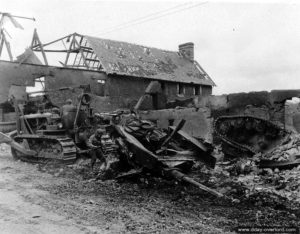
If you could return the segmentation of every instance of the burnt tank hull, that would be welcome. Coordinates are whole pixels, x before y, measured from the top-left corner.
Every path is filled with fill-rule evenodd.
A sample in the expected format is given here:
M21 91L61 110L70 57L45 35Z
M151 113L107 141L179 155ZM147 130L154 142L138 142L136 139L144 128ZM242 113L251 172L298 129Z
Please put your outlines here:
M221 116L216 119L214 123L214 132L217 137L221 140L222 144L223 152L228 155L235 156L251 156L257 153L265 153L272 149L290 137L290 133L278 126L271 122L264 119L259 118L251 116Z

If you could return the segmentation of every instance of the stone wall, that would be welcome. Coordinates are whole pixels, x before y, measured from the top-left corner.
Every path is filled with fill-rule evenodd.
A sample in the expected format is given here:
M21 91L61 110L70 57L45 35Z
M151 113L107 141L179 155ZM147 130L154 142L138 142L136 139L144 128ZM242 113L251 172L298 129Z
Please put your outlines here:
M9 89L11 85L24 85L33 86L34 84L34 78L32 75L32 71L30 68L29 70L27 66L21 66L20 67L18 63L13 63L4 61L0 61L0 103L7 101L9 92Z
M14 62L0 61L0 80L1 84L0 89L0 103L5 102L8 98L9 90L11 85L30 86L34 86L35 82L34 81L36 78L45 77L46 87L48 89L58 89L64 87L71 87L78 86L84 84L90 84L93 92L96 87L97 80L102 79L106 79L106 75L103 73L92 71L73 69L56 67L39 65L29 64L21 64ZM69 98L76 99L77 92L61 92L60 94L56 93L51 95L52 101L59 104Z
M259 92L239 93L230 94L226 95L214 96L203 97L196 100L196 106L200 108L205 107L211 109L211 114L213 118L224 115L249 115L266 119L271 121L284 127L287 125L291 125L291 120L287 118L286 113L285 106L286 100L290 100L294 97L300 97L300 90L274 90L270 92L264 91Z
M300 99L295 99L291 101L287 101L285 107L285 120L286 128L287 128L293 131L300 133Z
M144 94L147 87L153 80L133 77L128 77L116 75L109 75L105 85L105 96L109 96L112 103L118 103L118 108L132 108L138 101L140 97ZM167 101L172 101L178 98L188 98L195 97L194 92L194 86L196 85L190 84L182 84L184 88L184 94L178 96L178 83L174 82L164 81L159 81L162 87L164 93L167 98ZM202 92L198 95L206 96L211 95L212 90L212 86L204 86L201 88Z

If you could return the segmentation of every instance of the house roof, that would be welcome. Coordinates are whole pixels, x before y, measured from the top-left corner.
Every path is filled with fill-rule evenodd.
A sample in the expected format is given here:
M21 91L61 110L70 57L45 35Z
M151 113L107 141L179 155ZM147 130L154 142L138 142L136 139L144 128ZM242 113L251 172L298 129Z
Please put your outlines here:
M193 62L184 57L180 53L173 51L169 51L123 42L99 38L88 36L84 36L98 58L104 71L108 74L113 74L146 78L176 82L200 84L214 86L215 84L205 71L201 67L198 63Z

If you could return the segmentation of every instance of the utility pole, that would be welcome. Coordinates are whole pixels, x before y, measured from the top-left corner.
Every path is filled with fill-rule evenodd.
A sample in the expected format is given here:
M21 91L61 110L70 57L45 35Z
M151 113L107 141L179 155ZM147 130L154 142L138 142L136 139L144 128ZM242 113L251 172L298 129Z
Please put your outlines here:
M13 61L13 58L9 41L7 40L6 35L7 34L9 35L5 29L4 25L4 21L7 19L11 21L11 22L15 27L20 29L24 29L21 24L19 24L17 20L15 18L25 19L35 21L35 18L31 18L22 16L11 15L10 13L4 12L0 12L1 17L0 20L0 58L2 53L2 51L5 44L6 49L10 59L10 61Z

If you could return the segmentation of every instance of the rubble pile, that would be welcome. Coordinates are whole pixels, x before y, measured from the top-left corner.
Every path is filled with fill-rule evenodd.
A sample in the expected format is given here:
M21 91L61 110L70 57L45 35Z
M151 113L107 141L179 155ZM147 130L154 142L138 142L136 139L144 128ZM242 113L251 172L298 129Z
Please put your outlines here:
M298 135L294 134L296 135L291 135L289 139L277 147L263 155L263 159L273 160L278 161L293 161L299 157L300 155L300 135Z
M256 205L268 205L283 202L288 202L297 203L298 209L300 205L300 167L289 170L284 170L280 171L279 169L262 169L257 172L259 173L252 173L248 175L241 175L235 179L237 183L239 183L246 188L245 193L245 198L253 199L253 197L257 197L256 202L255 200ZM269 198L276 199L272 203Z
M241 201L248 202L257 206L282 207L300 211L300 165L287 169L271 168L259 168L259 162L272 154L261 155L263 154L258 154L251 158L242 158L229 161L222 161L218 162L214 170L207 171L209 174L208 184L220 192L228 196L231 196ZM285 159L292 160L295 156L289 152L295 152L297 144L299 141L299 136L296 136L287 143L275 148L272 152L277 152L272 159L283 160L283 156ZM289 158L284 155L290 155Z
M218 162L216 168L212 171L209 180L219 192L243 201L260 206L268 206L272 207L277 206L300 210L300 135L291 133L269 121L249 116L221 116L214 122L214 129L217 136L221 141L222 152L226 155L218 157Z

